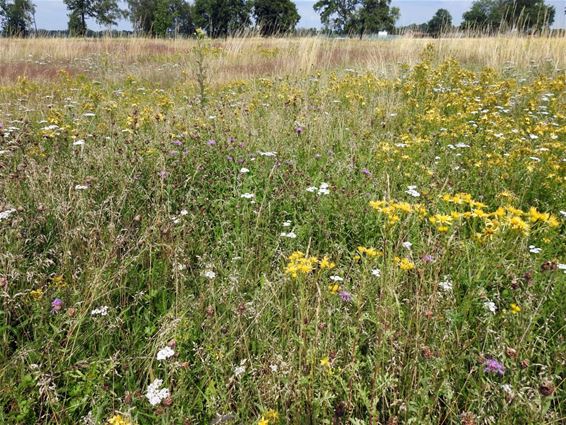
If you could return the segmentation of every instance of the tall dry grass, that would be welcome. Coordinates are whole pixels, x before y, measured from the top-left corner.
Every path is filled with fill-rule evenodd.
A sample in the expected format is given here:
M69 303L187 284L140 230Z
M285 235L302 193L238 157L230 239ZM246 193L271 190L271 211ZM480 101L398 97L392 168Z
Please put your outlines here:
M440 57L453 57L467 66L476 67L488 66L498 69L510 65L520 69L543 65L557 69L564 69L566 61L566 37L535 37L500 36L481 38L458 38L418 39L403 37L391 40L347 40L316 37L306 38L282 38L268 39L252 37L210 41L214 53L208 60L212 83L263 76L276 76L346 67L395 75L401 63L414 64L419 60L419 54L426 44L433 44ZM154 81L176 79L191 67L194 40L180 39L162 40L138 38L126 39L59 39L41 38L37 39L5 39L0 41L0 80L11 81L22 75L32 78L52 78L60 68L72 73L84 73L112 79L127 74Z

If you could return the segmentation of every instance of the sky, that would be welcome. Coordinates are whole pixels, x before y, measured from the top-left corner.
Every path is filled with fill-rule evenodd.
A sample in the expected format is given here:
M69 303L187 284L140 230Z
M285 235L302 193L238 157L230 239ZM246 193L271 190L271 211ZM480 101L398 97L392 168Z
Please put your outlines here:
M397 23L398 27L416 23L422 23L428 21L439 8L445 8L450 12L453 18L453 24L458 25L461 21L462 14L470 8L473 0L392 0L392 5L400 8L401 15ZM36 7L36 23L38 29L55 30L62 30L67 28L67 11L63 0L34 0ZM298 28L321 28L319 16L313 9L314 0L299 0L295 1L301 19L298 24ZM564 12L566 5L566 0L547 0L547 4L552 4L556 10L555 21L552 28L566 28L566 16ZM132 30L129 21L123 20L115 28L123 30ZM98 30L102 28L93 21L88 21L89 29Z

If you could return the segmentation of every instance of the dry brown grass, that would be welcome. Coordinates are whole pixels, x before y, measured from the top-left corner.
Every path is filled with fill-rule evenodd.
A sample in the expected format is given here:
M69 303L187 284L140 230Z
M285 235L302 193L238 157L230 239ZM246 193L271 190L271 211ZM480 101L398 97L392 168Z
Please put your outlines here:
M441 58L452 56L464 64L474 67L488 66L498 68L509 65L521 68L542 64L556 68L563 68L566 64L566 38L522 37L500 37L486 38L462 38L428 39L400 38L393 40L348 40L317 38L291 38L267 39L250 37L211 41L211 45L217 52L209 61L211 81L220 82L262 76L276 76L347 67L389 74L395 73L400 63L412 64L418 61L419 54L427 44L433 43ZM0 81L10 81L20 75L25 75L29 78L53 78L60 68L72 73L96 74L105 78L118 79L127 74L152 80L166 80L190 71L192 49L195 45L193 40L117 39L45 39L5 39L0 41ZM163 70L173 64L171 72Z

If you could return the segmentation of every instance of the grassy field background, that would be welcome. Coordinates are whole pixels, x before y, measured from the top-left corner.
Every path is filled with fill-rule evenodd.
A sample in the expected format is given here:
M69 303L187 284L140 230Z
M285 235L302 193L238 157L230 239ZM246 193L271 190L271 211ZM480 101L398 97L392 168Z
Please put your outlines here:
M566 170L566 38L495 37L462 39L331 40L322 38L195 40L107 39L87 40L38 39L0 40L0 290L1 295L0 422L10 424L460 424L557 424L565 422Z

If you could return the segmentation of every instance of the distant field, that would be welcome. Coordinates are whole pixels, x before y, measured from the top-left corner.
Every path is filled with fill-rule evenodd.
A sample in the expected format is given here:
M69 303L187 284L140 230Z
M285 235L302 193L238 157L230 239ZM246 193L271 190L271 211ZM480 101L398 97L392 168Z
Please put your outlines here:
M529 424L565 424L566 210L566 38L499 37L470 39L333 40L320 38L193 40L110 39L88 40L34 39L0 40L0 288L3 303L0 312L0 423L13 424Z

